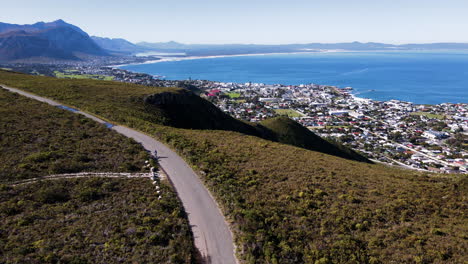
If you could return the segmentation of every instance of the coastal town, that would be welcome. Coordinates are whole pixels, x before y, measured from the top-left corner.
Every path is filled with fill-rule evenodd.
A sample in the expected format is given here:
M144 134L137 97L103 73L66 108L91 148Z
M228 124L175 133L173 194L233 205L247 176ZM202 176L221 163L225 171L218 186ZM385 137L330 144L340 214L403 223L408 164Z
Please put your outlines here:
M468 164L468 104L459 104L419 105L408 102L394 100L383 102L353 96L351 87L340 88L332 86L314 84L300 85L272 85L253 83L240 84L213 82L202 87L206 92L204 96L228 114L247 121L258 122L268 118L280 115L288 116L322 137L337 141L358 151L374 161L387 163L412 169L443 173L466 173Z
M126 82L151 86L166 87L178 86L190 89L214 104L231 116L250 122L258 122L275 116L286 115L322 137L350 147L374 161L417 170L441 173L468 173L468 104L458 104L446 103L435 105L421 105L398 100L380 101L362 98L353 95L353 88L314 84L291 85L252 83L229 83L201 80L165 80L158 76L127 71L113 67L84 65L71 68L58 66L54 69L48 68L48 72L42 73L35 68L34 74L50 75L61 78L88 78Z

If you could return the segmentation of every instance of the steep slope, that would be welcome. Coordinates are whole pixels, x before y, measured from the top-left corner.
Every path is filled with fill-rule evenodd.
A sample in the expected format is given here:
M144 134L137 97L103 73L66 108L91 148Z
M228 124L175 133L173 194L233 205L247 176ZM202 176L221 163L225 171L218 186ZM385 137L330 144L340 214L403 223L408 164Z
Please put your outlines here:
M145 103L154 105L163 110L168 121L168 125L181 128L219 130L235 131L249 135L257 136L265 139L295 146L344 158L358 161L369 162L369 160L345 146L337 146L319 137L298 123L286 117L280 117L267 120L258 124L252 124L235 119L221 111L217 107L205 100L186 90L180 90L176 92L168 92L151 95L145 98Z
M45 57L66 60L75 60L79 59L70 52L60 49L57 47L47 39L35 34L28 33L24 31L15 31L0 35L0 61L9 61L37 57Z
M109 51L113 52L130 54L147 51L149 49L142 47L138 46L124 39L118 38L106 38L94 36L90 37L102 48Z
M39 36L49 40L55 46L60 49L68 52L75 53L79 52L92 55L107 55L107 53L101 48L86 34L82 34L78 31L70 27L66 26L59 26L46 30L37 32Z
M270 130L271 130L276 137L277 141L282 143L300 147L348 159L367 162L370 161L347 147L335 145L323 139L293 120L286 117L276 117L261 122L261 125Z
M5 61L23 60L35 58L45 58L57 60L77 60L81 56L107 56L108 54L100 47L83 31L77 27L66 23L63 21L56 21L51 23L40 23L32 25L7 25L3 24L0 36L0 60Z
M36 81L46 81L50 96L63 101L63 96L68 94L68 99L73 100L72 104L79 103L81 107L90 107L88 111L106 111L113 105L120 105L114 108L113 116L124 122L128 122L130 118L180 128L210 130L224 130L238 132L288 144L292 144L297 146L361 161L366 159L357 154L353 156L348 154L349 150L338 150L336 146L330 145L324 145L323 140L317 142L316 146L310 141L305 145L298 144L305 140L284 140L289 137L311 137L315 136L303 128L288 136L284 134L275 134L281 131L276 131L263 126L245 122L236 119L223 112L212 104L187 90L178 88L157 88L111 82L102 82L90 80L62 80L44 77L35 77L4 72L0 71L0 82L14 86L24 82L25 86L19 87L30 87ZM72 87L79 87L82 92L92 95L84 105L71 97L77 96L72 94L77 90ZM8 82L9 77L20 81ZM290 125L290 121L286 121L285 128ZM109 95L112 95L113 100L109 100ZM302 132L307 133L306 135L298 135ZM278 123L284 122L279 118ZM124 92L122 87L126 87ZM127 106L122 109L122 105ZM325 147L330 147L329 151Z
M218 109L216 106L185 89L180 89L175 91L158 93L144 97L144 103L148 105L155 106L163 111L168 119L168 125L176 127L194 129L230 130L250 134L258 135L258 133L254 127L248 124L231 117Z

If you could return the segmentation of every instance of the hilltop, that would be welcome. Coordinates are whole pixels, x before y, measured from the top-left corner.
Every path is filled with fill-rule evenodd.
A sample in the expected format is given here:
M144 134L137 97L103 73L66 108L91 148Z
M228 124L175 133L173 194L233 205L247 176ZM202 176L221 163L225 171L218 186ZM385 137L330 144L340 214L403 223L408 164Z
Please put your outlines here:
M211 191L226 215L235 235L239 258L244 263L455 263L466 263L467 237L468 227L465 220L467 184L466 175L448 175L443 177L431 174L386 167L382 165L360 162L264 139L258 136L247 134L244 129L259 133L253 124L230 122L227 117L206 114L215 111L207 107L200 110L199 106L206 102L191 97L181 96L188 92L179 88L162 88L104 81L84 80L65 80L12 73L1 71L0 82L60 101L98 115L108 120L141 130L173 146L194 168ZM301 134L302 129L289 120L277 119L260 124L285 140L307 145L313 137ZM178 113L189 114L184 123L177 120ZM193 129L189 117L203 122ZM233 126L233 131L222 130L225 122ZM289 137L298 133L302 138Z

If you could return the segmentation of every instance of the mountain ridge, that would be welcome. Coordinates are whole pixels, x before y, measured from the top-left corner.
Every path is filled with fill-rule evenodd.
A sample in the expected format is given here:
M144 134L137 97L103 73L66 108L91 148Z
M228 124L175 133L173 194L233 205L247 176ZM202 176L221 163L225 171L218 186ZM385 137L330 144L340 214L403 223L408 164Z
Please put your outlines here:
M122 38L110 38L94 36L91 36L91 39L102 48L109 51L119 53L128 54L132 54L137 52L141 52L148 51L148 48L143 47L137 45Z
M27 32L31 32L44 30L46 29L64 26L69 27L79 32L84 35L88 35L87 33L80 28L74 25L68 23L61 19L60 19L50 22L39 22L32 24L26 24L22 25L18 24L12 24L0 22L0 34L3 33L10 31L23 30Z
M301 43L279 44L248 44L244 43L230 44L229 43L223 44L205 44L201 43L193 44L187 44L175 41L161 42L136 42L135 45L152 48L181 49L205 48L212 47L222 47L220 46L229 47L249 47L291 47L318 48L370 48L374 49L381 48L431 48L468 48L468 43L458 42L446 42L424 43L391 44L375 42L361 42L357 41L349 42L325 43L318 42L314 43Z
M185 53L189 56L202 56L225 55L247 54L264 53L285 53L310 52L326 50L366 51L400 51L423 50L468 50L468 43L439 43L417 44L405 44L399 45L371 42L364 43L360 42L332 43L317 43L295 44L282 44L278 45L266 44L185 44L172 41L168 42L162 42L156 43L140 42L135 45L161 52L166 52Z
M311 52L325 50L373 51L431 50L468 50L468 43L451 43L403 44L399 45L373 42L368 42L318 43L292 44L185 44L174 41L153 43L149 42L133 43L122 38L108 38L89 35L79 27L68 23L60 19L52 22L39 22L32 24L19 25L0 22L0 61L27 61L38 57L51 60L66 60L77 61L89 55L94 56L106 56L110 55L127 56L147 52L178 53L183 53L188 56L203 56L274 53Z
M7 61L29 60L39 58L44 58L56 60L80 60L80 55L103 56L108 56L109 54L92 40L89 35L78 27L67 23L63 19L48 23L40 22L30 25L18 25L14 24L0 23L0 61Z

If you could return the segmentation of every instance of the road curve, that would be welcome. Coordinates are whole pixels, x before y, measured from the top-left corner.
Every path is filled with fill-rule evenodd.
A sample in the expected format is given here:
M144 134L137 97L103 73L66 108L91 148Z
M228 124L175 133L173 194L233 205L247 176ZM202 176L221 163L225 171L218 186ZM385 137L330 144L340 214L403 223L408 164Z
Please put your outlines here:
M188 216L189 221L195 240L195 245L207 263L220 264L234 264L238 263L234 253L234 245L232 235L222 213L213 198L194 171L191 168L182 158L164 144L141 132L122 126L112 126L112 129L125 136L133 139L142 144L144 148L152 153L157 150L160 165L164 170L173 184ZM15 93L58 107L63 105L53 100L0 84L0 87ZM108 125L107 122L95 116L78 110L72 109L74 113L80 114L92 119L97 122Z

